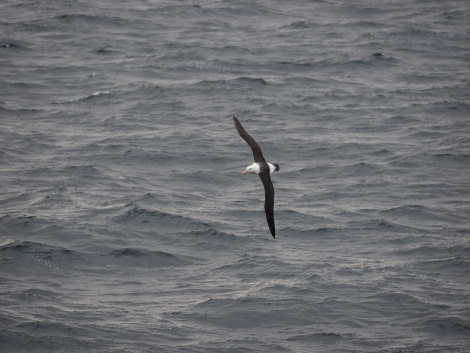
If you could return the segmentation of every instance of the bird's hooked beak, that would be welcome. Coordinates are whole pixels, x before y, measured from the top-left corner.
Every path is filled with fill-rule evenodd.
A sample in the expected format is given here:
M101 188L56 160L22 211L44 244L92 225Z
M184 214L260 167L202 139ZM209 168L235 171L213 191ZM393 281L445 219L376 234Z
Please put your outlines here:
M248 173L248 168L245 169L245 170L240 173L243 175L245 174Z

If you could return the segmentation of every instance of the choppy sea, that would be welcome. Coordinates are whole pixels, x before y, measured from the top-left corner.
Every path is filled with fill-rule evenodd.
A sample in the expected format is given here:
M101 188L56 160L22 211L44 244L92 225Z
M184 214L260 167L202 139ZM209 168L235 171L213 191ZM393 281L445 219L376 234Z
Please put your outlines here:
M34 352L307 352L469 352L470 344L470 2L463 0L365 0L221 1L2 0L0 12L0 352ZM276 240L270 236L263 209L264 191L258 176L239 174L252 160L252 152L233 127L232 116L237 115L247 131L259 142L268 161L280 164L281 171L272 176L275 187Z

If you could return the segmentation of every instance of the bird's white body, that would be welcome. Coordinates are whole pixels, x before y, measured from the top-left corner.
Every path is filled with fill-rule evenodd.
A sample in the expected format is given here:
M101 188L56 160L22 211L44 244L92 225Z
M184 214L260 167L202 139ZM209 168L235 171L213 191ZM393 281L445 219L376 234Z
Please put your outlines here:
M261 171L261 167L259 163L255 162L254 163L246 167L246 168L242 173L242 174L251 173L258 175L259 175ZM279 167L277 167L274 165L268 162L267 161L267 165L269 166L269 172L272 173L279 170Z

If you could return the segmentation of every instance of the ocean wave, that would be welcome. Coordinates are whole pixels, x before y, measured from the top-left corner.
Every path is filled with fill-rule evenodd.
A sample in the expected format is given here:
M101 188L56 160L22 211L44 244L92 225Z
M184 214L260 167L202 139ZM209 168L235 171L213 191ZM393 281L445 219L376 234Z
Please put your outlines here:
M119 27L125 24L125 19L117 16L111 16L90 14L78 13L68 13L55 16L47 19L50 25L56 25L61 26L65 25L70 26L85 26L89 30L95 26L98 27L103 28L103 26L115 26Z
M328 70L334 70L338 69L349 70L353 70L361 67L365 69L372 68L381 68L390 67L398 64L398 59L394 57L381 52L374 52L361 57L337 56L320 58L316 60L294 58L294 61L281 61L277 64L285 68L307 70L319 69ZM314 83L314 78L307 76L306 80L310 79Z
M210 224L193 217L155 210L141 206L135 203L130 203L124 206L127 210L111 218L112 222L120 225L119 231L122 232L129 227L132 229L136 226L140 228L140 236L145 237L157 237L162 240L177 237L176 239L197 242L204 241L209 238L212 234L218 234L217 238L226 236L222 234L219 234ZM124 226L127 228L122 228Z
M39 337L44 336L64 336L68 337L71 335L75 337L88 334L88 332L86 329L82 329L77 326L73 326L68 324L47 320L42 320L38 321L29 321L16 324L14 328L34 333L34 335Z
M404 233L410 234L416 233L418 234L423 233L424 230L420 228L406 225L396 222L382 218L378 218L376 219L372 219L360 221L351 221L348 228L357 230L362 231L377 231L395 233L399 234Z
M0 48L7 50L10 50L14 52L21 52L25 50L30 49L23 43L21 43L15 40L11 40L3 38L3 39L0 40Z
M79 270L97 272L120 268L137 267L147 268L185 266L192 264L197 258L195 257L183 256L164 251L145 248L133 248L129 247L112 250L108 253L96 252L83 252L36 242L11 240L0 245L0 258L4 264L9 264L9 266L14 266L20 261L28 265L40 266L35 271L42 272L41 267L46 267L54 271L65 272ZM43 297L48 293L40 292L29 292L29 295L35 295ZM109 243L108 248L114 245Z
M3 227L2 232L4 237L13 237L44 236L51 235L52 237L60 231L61 227L54 219L35 215L25 210L25 212L21 214L8 214L0 218L0 225ZM13 204L17 202L23 202L28 205L28 207L33 208L39 205L44 205L50 202L54 203L54 197L50 198L46 196L38 195L24 194L21 198L9 198L7 201Z
M122 248L111 251L110 256L114 258L113 265L116 265L116 260L120 266L137 266L146 268L176 266L186 266L191 264L194 262L188 258L167 252L155 250L132 248Z
M57 351L53 347L61 347L61 351L66 351L72 353L78 353L83 351L83 347L96 347L90 338L91 332L88 332L88 337L84 337L80 338L79 335L84 332L75 326L64 324L56 324L52 322L46 323L42 325L42 321L37 321L35 325L27 322L10 328L0 329L0 333L2 337L2 348L9 352L22 352L37 351L38 346L46 347L43 351L53 352ZM58 330L56 335L53 333L54 327ZM42 332L36 332L36 330L42 330ZM75 337L72 332L76 333ZM76 347L82 347L78 349Z
M466 318L456 316L452 316L442 317L433 316L416 324L418 330L428 332L432 332L439 337L440 336L444 336L448 337L448 335L466 337L470 334L470 321Z
M286 338L288 342L289 341L298 341L316 343L334 343L342 339L343 338L340 334L332 332L319 332L315 333L306 334L298 335L294 335Z
M23 255L35 255L48 260L52 260L56 258L60 258L73 256L75 252L69 249L36 242L17 240L8 241L1 245L0 246L0 251L4 254L16 254L20 256Z
M415 204L417 205L403 205L380 211L383 215L399 217L403 217L422 218L426 219L433 214L432 210L430 208L423 205Z
M152 221L165 220L170 222L174 222L175 224L185 222L192 222L189 218L182 216L155 210L151 210L140 206L134 203L130 203L123 206L128 209L124 214L115 217L113 221L122 222L126 222L139 221L142 223L148 223Z
M76 264L80 259L80 254L72 250L63 247L53 246L43 243L20 240L15 240L0 246L0 258L5 269L10 269L16 273L26 277L35 275L42 276L47 274L52 276L50 283L60 282L60 278L64 274L64 270L70 267L72 263Z
M60 292L49 289L34 288L30 288L20 292L16 295L16 299L22 302L32 303L35 302L52 302L56 300L59 295L60 297Z
M254 77L243 76L239 77L235 77L231 79L202 80L194 82L191 86L194 88L203 89L214 91L222 89L227 90L232 89L236 87L238 88L248 86L254 88L259 85L262 86L271 84L267 80L261 77Z
M56 105L64 104L68 104L83 103L87 101L95 100L108 95L111 95L111 91L105 90L107 91L97 91L89 95L77 98L72 99L67 101L58 102L54 102L51 104L58 104Z

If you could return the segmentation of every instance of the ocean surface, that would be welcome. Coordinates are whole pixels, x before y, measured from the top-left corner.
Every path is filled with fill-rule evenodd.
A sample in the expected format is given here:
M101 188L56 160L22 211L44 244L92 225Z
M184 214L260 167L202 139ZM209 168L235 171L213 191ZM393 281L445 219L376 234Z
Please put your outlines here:
M0 8L0 352L34 352L192 352L321 352L470 352L470 2L465 0L365 0L221 1L3 0ZM280 164L280 173L274 173L276 240L270 235L263 208L264 190L257 175L239 175L253 160L251 150L234 129L232 115L237 115L247 131L258 141L268 162Z

